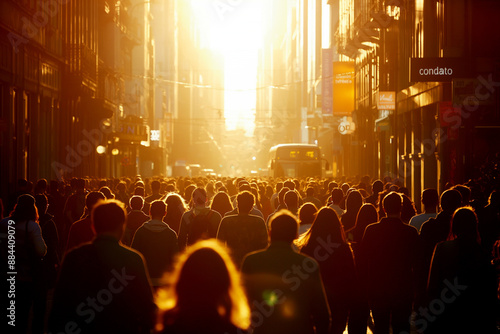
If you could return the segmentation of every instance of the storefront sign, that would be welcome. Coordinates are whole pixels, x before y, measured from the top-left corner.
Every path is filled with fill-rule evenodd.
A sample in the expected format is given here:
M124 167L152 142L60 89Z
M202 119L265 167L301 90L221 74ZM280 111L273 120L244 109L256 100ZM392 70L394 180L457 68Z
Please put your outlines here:
M415 82L449 82L456 78L465 78L472 75L473 67L474 63L463 58L411 58L410 67L410 81Z
M396 95L394 91L380 91L378 94L378 102L377 100L379 110L395 110L396 102Z

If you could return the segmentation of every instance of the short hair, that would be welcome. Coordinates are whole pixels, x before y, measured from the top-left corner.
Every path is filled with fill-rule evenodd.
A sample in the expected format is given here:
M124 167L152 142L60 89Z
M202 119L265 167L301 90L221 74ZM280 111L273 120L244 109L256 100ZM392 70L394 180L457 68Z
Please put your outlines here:
M401 194L398 193L393 191L383 198L383 208L387 215L392 214L396 214L401 212L403 203L403 199L401 195Z
M478 232L477 221L477 217L474 211L471 207L463 207L456 210L453 215L451 229L452 238L458 238L463 239L474 240L480 242L480 238Z
M241 213L249 213L251 210L255 202L255 198L253 194L251 192L247 191L242 191L244 192L240 192L237 196L237 202L238 212Z
M290 188L286 187L282 187L279 192L278 195L278 201L280 204L284 204L284 197L287 192L290 191Z
M421 200L425 207L434 207L438 206L439 202L439 196L437 190L433 188L427 188L429 189L425 189L422 193L422 198Z
M97 202L91 213L91 220L93 228L96 234L115 231L120 228L125 224L127 215L123 203L117 200L104 200Z
M343 191L339 188L334 188L331 192L331 198L333 203L338 203L343 199L344 195Z
M44 194L40 193L41 194L37 194L34 196L35 200L35 205L37 208L38 212L40 215L44 213L47 209L48 205L48 201L46 196Z
M98 191L91 191L93 192L89 192L86 196L85 203L86 207L88 210L92 210L92 209L98 201L107 199L106 198L105 196L102 192Z
M138 195L144 197L145 195L145 191L144 187L140 186L137 186L134 190L134 195Z
M130 204L131 209L136 210L140 210L143 208L144 204L144 198L138 195L135 195L131 197L129 201L129 206Z
M161 183L157 180L155 180L151 182L151 188L154 192L154 190L159 190L161 186Z
M290 189L290 190L294 190L296 185L295 184L292 180L288 180L284 182L284 187L286 187Z
M443 211L452 212L453 212L458 208L460 207L462 202L462 198L461 194L458 190L454 189L450 189L443 192L440 199L441 207Z
M298 235L298 223L295 217L287 210L281 210L271 217L270 224L270 229L269 233L271 242L276 241L283 241L288 243L292 243L296 239Z
M165 202L161 200L156 200L152 202L150 206L150 213L151 217L156 217L160 216L163 217L166 213L166 208L167 206Z
M382 192L384 187L384 184L379 178L372 183L372 192L374 193L378 193Z
M298 206L298 197L297 193L293 190L289 190L291 191L286 192L284 198L284 203L289 207L297 208Z
M306 195L309 196L313 196L315 192L314 188L312 187L308 187L306 190Z

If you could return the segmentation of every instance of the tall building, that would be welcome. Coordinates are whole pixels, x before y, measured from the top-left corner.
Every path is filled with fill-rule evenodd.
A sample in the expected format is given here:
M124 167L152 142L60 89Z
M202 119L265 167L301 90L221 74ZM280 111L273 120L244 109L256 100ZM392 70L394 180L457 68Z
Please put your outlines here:
M337 52L343 57L355 62L355 83L356 87L354 121L357 126L350 143L352 175L369 174L373 176L398 178L410 191L415 203L419 204L421 191L429 186L443 190L446 183L456 184L479 176L493 169L488 163L498 155L498 137L493 134L500 124L499 92L495 85L499 77L499 35L490 33L499 29L494 19L500 11L500 2L485 0L437 1L433 0L363 1L339 0L339 24L335 31Z

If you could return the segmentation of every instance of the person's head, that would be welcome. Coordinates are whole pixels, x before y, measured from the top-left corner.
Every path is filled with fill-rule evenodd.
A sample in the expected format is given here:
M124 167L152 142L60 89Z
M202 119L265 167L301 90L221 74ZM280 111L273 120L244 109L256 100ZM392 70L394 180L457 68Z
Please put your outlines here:
M454 212L452 220L451 228L451 232L450 239L457 239L473 241L480 243L480 239L477 226L477 217L474 211L471 207L461 207Z
M291 191L286 192L284 198L284 202L288 209L290 210L294 210L298 208L298 197L297 193L293 190L289 190Z
M181 315L191 316L193 312L201 314L211 314L215 311L223 319L242 329L246 329L250 323L250 312L245 294L240 282L239 274L228 254L221 245L214 240L206 240L197 243L190 247L179 259L172 276L172 292L171 301L166 303L159 302L158 305L170 305Z
M500 206L500 192L495 190L493 191L492 191L489 197L488 204L491 205L498 207Z
M125 192L126 188L126 183L122 181L120 181L116 186L116 188L117 192L121 192L119 193Z
M403 199L401 195L401 194L398 193L393 191L388 194L384 197L383 202L383 208L388 217L391 216L399 216L401 212L403 203Z
M331 199L333 203L334 204L339 205L342 200L344 196L344 195L343 191L339 188L334 188L331 192Z
M137 196L145 197L145 191L144 187L140 186L137 186L134 190L134 195L139 195Z
M339 187L337 182L332 181L328 183L328 191L331 193L333 189L334 189Z
M284 197L287 192L291 190L290 189L286 187L282 187L278 194L278 201L279 203L284 205L285 204L284 201Z
M38 211L35 205L35 198L28 194L24 194L19 196L13 210L10 215L10 218L16 222L19 222L29 220L38 221L39 216L38 215Z
M150 205L150 215L152 219L162 220L162 219L165 215L166 214L167 206L165 202L161 200L154 200Z
M379 178L372 183L372 193L377 194L383 191L384 185L383 183Z
M300 249L312 247L315 248L321 240L336 243L344 243L346 242L344 230L337 213L330 207L323 207L318 211L311 227L306 233L299 238L298 245Z
M471 190L468 186L462 185L457 185L452 188L460 192L462 198L461 205L461 206L465 206L469 204L471 195Z
M346 210L347 212L351 212L357 214L363 203L363 199L361 194L360 192L356 190L351 190L347 196L346 203Z
M220 213L222 217L225 213L233 210L233 207L231 203L229 195L225 192L224 191L220 191L213 197L211 205L211 209L216 211ZM223 188L222 186L221 189Z
M124 205L123 203L117 200L101 200L92 208L91 217L92 228L96 235L111 235L119 239L121 239L126 221L127 216Z
M341 191L342 190L344 194L347 194L348 190L350 189L350 185L347 183L343 183L341 187Z
M440 201L441 207L443 211L448 213L451 214L458 208L460 207L462 202L462 198L460 192L454 189L451 189L444 191L441 196Z
M360 209L357 216L355 226L359 229L363 229L370 224L375 223L378 221L378 213L376 208L373 204L367 203L360 208Z
M288 180L284 182L284 187L286 187L290 189L290 190L294 190L295 188L295 184L292 180Z
M151 187L152 192L155 194L159 193L160 191L161 184L160 181L156 180L155 180L153 181L152 181L150 185Z
M271 242L282 241L290 244L297 238L298 234L298 223L295 217L287 210L281 210L272 217L269 224L270 227L269 232Z
M240 192L237 196L237 201L238 213L242 214L246 214L250 213L251 210L255 203L255 198L253 194L251 192L247 191L242 191L244 192Z
M432 188L427 188L429 189L425 189L422 193L422 197L421 201L424 206L426 211L433 212L435 212L436 209L439 204L439 196L437 190Z
M99 190L106 198L107 199L114 199L115 197L113 193L111 192L110 188L106 186L102 186Z
M277 182L275 186L276 192L277 193L281 192L280 191L283 187L283 182Z
M299 219L300 224L312 224L316 216L316 214L318 210L316 206L312 203L308 202L302 205L299 209L298 213Z
M130 208L133 210L142 210L142 209L144 205L144 198L138 195L135 195L131 197L129 201Z
M34 190L35 194L41 193L45 193L48 185L47 180L42 178L43 179L39 179L36 184Z
M43 215L46 213L48 206L48 202L47 198L44 193L39 193L34 196L35 200L35 204L39 215Z
M87 194L85 200L85 204L88 211L90 213L96 203L101 200L105 200L106 198L103 193L102 193L98 191L92 191Z
M313 197L315 192L314 188L312 187L308 187L306 190L306 196L309 197Z
M205 206L207 202L207 195L206 190L202 187L198 187L194 189L192 193L192 199L194 206Z
M170 193L166 196L165 201L166 205L167 203L167 213L176 211L179 212L184 212L187 210L187 206L184 200L179 194L175 193Z

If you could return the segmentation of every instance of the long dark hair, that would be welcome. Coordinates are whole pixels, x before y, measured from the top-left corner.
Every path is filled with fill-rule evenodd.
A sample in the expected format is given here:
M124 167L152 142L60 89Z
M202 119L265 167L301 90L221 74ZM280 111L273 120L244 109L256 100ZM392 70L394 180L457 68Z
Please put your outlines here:
M24 221L31 220L38 222L39 217L38 215L38 211L35 205L35 201L34 197L28 194L23 194L18 197L17 202L13 210L10 214L10 219L16 222L20 222Z
M298 240L297 245L301 251L306 251L315 248L318 244L318 240L322 239L326 241L327 237L329 242L341 244L345 244L346 240L343 227L337 214L332 208L326 207L322 207L318 212L314 221L310 229Z

